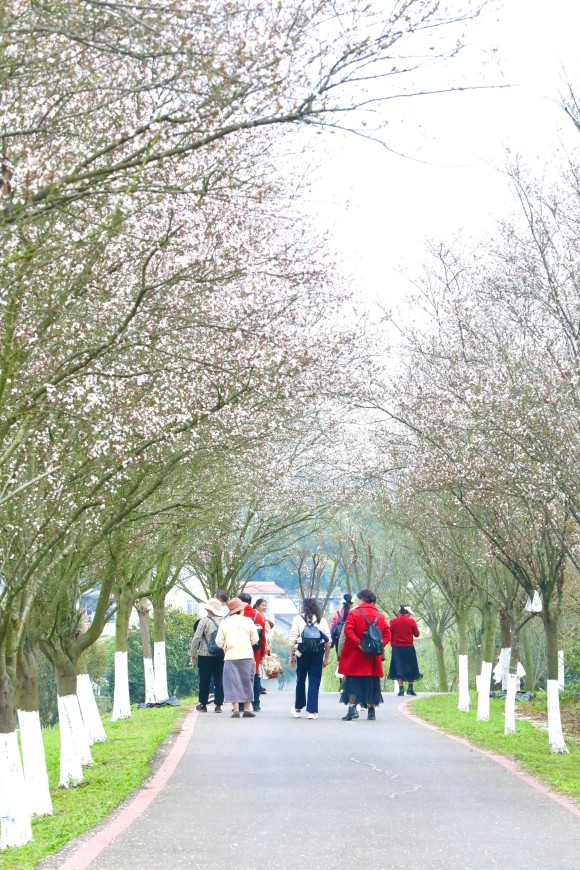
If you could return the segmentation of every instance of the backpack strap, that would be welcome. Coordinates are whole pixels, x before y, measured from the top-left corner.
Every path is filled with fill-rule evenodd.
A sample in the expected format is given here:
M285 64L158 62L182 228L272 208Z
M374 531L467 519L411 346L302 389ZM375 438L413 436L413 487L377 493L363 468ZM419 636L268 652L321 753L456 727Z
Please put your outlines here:
M366 621L368 626L370 627L371 625L376 626L378 621L378 618L380 614L378 612L373 622L371 623L364 611L360 610L359 612L362 614Z

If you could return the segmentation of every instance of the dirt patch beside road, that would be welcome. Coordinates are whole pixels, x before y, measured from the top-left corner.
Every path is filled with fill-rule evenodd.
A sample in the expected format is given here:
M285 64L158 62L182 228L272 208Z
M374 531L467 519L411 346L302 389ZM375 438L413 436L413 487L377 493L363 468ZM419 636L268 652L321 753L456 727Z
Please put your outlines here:
M561 705L561 719L565 738L572 739L580 742L580 700ZM522 717L534 721L539 725L547 728L548 723L547 714L547 710L538 708L534 702L517 704L516 713Z

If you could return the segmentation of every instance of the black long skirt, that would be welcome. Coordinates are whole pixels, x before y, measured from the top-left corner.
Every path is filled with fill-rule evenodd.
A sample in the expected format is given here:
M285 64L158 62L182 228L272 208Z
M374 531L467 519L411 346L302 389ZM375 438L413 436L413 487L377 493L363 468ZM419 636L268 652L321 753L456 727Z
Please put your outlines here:
M416 652L413 646L392 646L392 651L388 677L390 679L399 679L409 682L414 682L422 679L423 675L419 672Z
M355 703L363 707L370 705L380 705L383 701L380 686L380 678L377 676L345 676L342 687L340 702L346 704L350 704L350 697L354 695L356 699Z

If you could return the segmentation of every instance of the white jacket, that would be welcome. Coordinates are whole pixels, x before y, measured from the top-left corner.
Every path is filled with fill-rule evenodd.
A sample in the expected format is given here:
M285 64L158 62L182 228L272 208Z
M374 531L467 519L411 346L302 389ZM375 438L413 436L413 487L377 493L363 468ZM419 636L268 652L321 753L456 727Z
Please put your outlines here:
M257 644L259 640L255 623L248 617L236 613L222 619L216 638L217 645L225 651L225 660L254 659L253 644Z
M301 638L306 622L302 615L298 615L294 618L289 635L289 645L291 650L296 648L298 643ZM315 619L309 619L309 624L317 625L321 632L328 638L328 642L323 646L326 652L330 647L330 630L326 619L322 617L319 622ZM298 650L295 651L299 654Z

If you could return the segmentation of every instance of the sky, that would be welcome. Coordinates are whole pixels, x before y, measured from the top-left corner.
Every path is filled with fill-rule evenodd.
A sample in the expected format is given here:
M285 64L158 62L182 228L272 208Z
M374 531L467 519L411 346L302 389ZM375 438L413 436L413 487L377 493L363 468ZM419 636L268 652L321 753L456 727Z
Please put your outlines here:
M562 109L558 99L564 88L564 74L580 88L580 59L576 40L580 31L580 1L568 0L505 0L503 6L466 30L467 49L446 67L447 83L469 83L504 86L400 101L385 106L386 142L406 156L397 156L378 144L348 133L324 140L322 165L303 205L330 238L342 269L354 284L357 296L388 308L399 306L409 285L408 275L417 274L425 257L425 240L450 240L460 232L463 238L480 238L493 228L497 220L514 208L513 196L503 170L506 163L506 148L520 156L538 176L554 173L559 147L580 148L580 136ZM429 71L420 86L432 84L433 71Z

